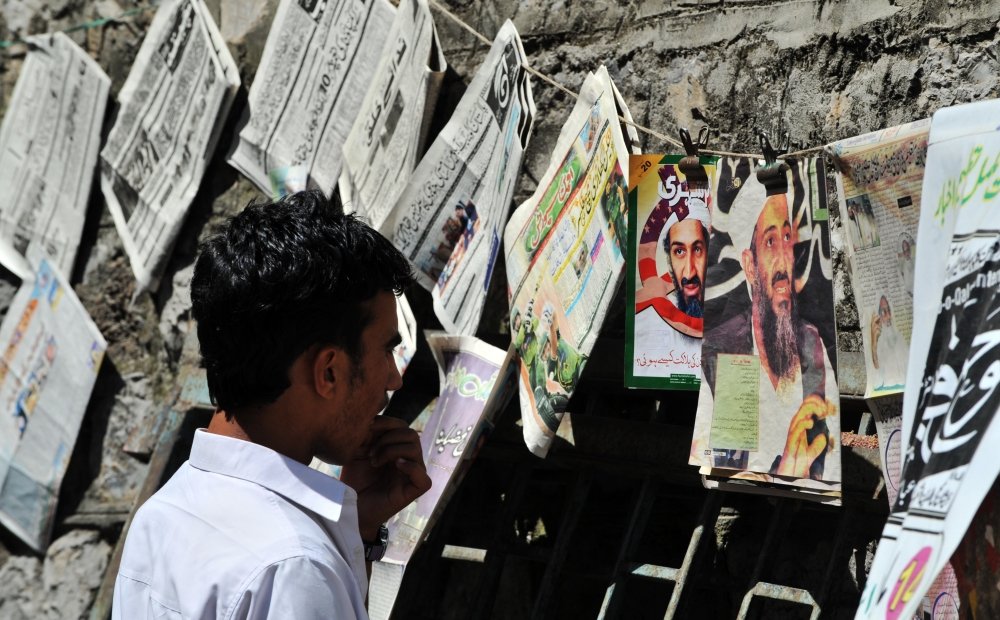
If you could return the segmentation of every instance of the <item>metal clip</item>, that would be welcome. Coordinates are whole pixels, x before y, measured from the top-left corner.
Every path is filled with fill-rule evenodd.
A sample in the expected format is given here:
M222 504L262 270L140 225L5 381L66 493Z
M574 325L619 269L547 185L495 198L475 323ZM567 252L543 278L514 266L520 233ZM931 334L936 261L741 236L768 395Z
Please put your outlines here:
M788 131L781 135L781 141L777 144L777 148L773 147L766 132L758 128L757 133L766 165L758 167L756 174L758 181L765 185L767 196L787 193L787 173L790 167L783 161L779 162L778 157L788 152L790 143Z
M680 171L684 173L688 185L708 185L708 176L700 162L699 151L707 146L710 133L710 128L706 125L699 130L697 142L692 141L690 133L686 127L679 127L679 133L686 155L678 164Z

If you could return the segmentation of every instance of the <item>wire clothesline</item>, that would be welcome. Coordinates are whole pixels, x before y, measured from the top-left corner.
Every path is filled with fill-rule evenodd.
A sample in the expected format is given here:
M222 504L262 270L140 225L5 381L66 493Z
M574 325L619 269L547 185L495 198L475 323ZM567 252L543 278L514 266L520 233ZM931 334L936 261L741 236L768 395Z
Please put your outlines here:
M486 45L491 45L492 41L449 9L436 0L428 0L429 4ZM579 94L575 92L553 78L523 63L522 68L527 72L575 99L579 99ZM619 121L631 126L637 130L664 141L676 147L683 147L682 143L677 139L619 116ZM730 157L736 157L758 159L764 159L763 154L745 153L708 149L700 149L699 153ZM823 147L813 147L784 154L777 156L781 159L787 159L822 152Z

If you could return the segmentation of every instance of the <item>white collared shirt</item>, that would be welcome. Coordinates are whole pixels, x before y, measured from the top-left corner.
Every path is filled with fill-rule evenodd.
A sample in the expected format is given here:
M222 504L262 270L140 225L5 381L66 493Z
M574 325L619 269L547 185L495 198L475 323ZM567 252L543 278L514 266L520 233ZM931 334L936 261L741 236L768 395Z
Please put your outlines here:
M357 493L344 484L260 445L199 430L195 435L190 457L169 481L139 509L128 531L114 593L113 620L134 620L146 618L250 619L272 618L317 619L367 618L364 604L367 580L363 548L358 528Z

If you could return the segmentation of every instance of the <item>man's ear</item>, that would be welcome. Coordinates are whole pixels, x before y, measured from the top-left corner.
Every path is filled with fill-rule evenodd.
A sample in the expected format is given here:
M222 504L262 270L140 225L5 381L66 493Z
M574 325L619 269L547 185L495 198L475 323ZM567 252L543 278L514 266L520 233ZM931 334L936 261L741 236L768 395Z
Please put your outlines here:
M753 254L749 249L742 250L741 260L744 273L747 283L752 285L754 281L754 276L755 270Z
M346 355L340 348L332 346L323 346L318 349L313 359L312 369L313 381L317 394L322 398L331 399L343 388L344 382L347 378L344 367Z

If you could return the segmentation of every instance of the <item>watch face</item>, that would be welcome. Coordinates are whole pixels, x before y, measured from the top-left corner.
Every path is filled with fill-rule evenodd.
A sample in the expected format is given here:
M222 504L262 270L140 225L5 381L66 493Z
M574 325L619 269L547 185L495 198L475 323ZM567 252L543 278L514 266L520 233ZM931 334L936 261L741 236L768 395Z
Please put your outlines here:
M373 542L364 542L365 558L367 562L377 561L381 560L384 556L387 549L388 537L388 530L387 525L383 524L379 527L377 540Z

